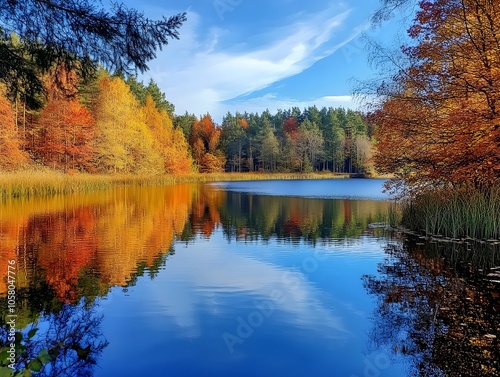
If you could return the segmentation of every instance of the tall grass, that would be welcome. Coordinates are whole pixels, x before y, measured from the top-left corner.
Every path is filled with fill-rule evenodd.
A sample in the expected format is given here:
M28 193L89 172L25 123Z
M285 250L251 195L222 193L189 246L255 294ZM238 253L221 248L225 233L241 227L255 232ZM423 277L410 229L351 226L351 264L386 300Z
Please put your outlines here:
M189 182L205 182L242 180L293 179L306 179L345 178L349 175L336 175L320 173L303 174L285 173L276 173L272 174L262 173L223 173L201 174L173 175L148 176L126 175L67 174L47 169L35 170L7 173L0 173L0 199L21 197L42 196L48 196L81 192L88 192L108 189L114 186L125 185L153 185Z
M402 225L413 230L423 232L427 235L440 235L453 238L492 239L500 239L500 185L483 192L473 189L440 189L422 193L412 199L402 202Z
M97 176L85 174L69 175L52 171L40 171L34 170L12 173L6 173L0 174L0 198L40 196L50 196L58 194L99 190L107 189L113 185L116 178L101 176Z
M388 225L392 228L396 228L401 222L401 208L400 204L396 201L390 203L387 213L386 220L386 225Z

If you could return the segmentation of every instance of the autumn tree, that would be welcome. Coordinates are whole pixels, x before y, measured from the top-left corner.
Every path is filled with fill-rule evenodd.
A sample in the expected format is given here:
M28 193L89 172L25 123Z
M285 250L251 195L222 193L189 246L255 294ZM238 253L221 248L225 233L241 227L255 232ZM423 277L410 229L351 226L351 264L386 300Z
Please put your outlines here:
M39 232L45 235L44 241L37 247L37 256L39 265L46 273L46 281L52 288L57 297L61 302L74 303L78 296L78 282L82 268L89 264L95 257L98 243L96 236L96 224L95 213L91 207L80 206L69 211L44 214L44 216L34 216L28 224L27 233L33 237Z
M62 169L66 171L71 170L92 170L93 155L94 151L95 125L95 121L89 111L76 100L55 99L49 102L45 108L40 113L35 132L36 143L34 149L40 157L43 163L52 167Z
M144 117L139 103L130 90L127 84L120 78L103 77L99 83L99 97L95 115L97 126L96 149L96 162L98 170L103 172L151 174L158 174L164 172L163 160L155 145L153 134L144 121Z
M50 68L45 74L41 76L46 92L46 101L56 100L73 99L79 96L78 90L80 79L76 70L71 70L60 64L57 64Z
M16 126L13 109L9 101L0 93L0 170L14 170L22 164L28 161L28 155L21 149Z
M298 130L299 125L297 119L293 118L294 117L290 117L286 119L285 120L282 126L284 134L291 137L291 138L295 140L297 138Z
M397 178L409 185L471 184L484 189L500 179L500 156L497 151L500 144L500 132L498 108L500 89L500 3L489 0L422 1L414 23L408 32L414 43L402 49L408 63L395 74L391 83L385 83L377 89L386 98L372 119L379 127L377 136L379 140L375 158L381 172L395 172Z
M193 162L189 154L188 145L181 130L174 128L170 117L165 109L163 110L158 109L152 96L148 94L145 99L145 103L142 109L144 116L144 120L151 131L153 138L153 149L163 157L164 172L177 174L190 172L192 168Z
M199 167L200 172L214 172L223 171L225 163L225 158L222 152L218 149L221 133L220 128L216 126L208 112L198 121L196 118L191 130L190 143L194 158Z

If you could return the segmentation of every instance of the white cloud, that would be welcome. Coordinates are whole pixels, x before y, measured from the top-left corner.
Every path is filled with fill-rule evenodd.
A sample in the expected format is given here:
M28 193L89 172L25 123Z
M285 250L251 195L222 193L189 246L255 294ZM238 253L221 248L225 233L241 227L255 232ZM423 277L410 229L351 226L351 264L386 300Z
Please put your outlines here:
M188 14L189 22L183 27L181 40L172 42L152 65L148 75L155 79L166 94L168 99L176 105L176 113L187 111L199 115L210 112L215 120L220 121L221 117L235 105L222 104L222 102L265 88L278 81L297 74L312 66L315 62L331 54L346 42L334 37L335 31L344 24L349 14L349 9L339 13L338 8L332 6L319 13L302 17L300 21L295 21L287 26L266 34L267 45L251 48L247 45L245 50L240 45L225 49L220 46L219 39L231 31L218 28L210 28L204 38L200 36L200 16L192 12ZM242 110L253 111L250 106L260 110L259 100L271 100L265 107L288 108L292 100L274 98L266 96L245 102L249 107ZM322 97L319 102L331 104L340 103L350 103L345 97ZM319 107L322 103L315 102Z

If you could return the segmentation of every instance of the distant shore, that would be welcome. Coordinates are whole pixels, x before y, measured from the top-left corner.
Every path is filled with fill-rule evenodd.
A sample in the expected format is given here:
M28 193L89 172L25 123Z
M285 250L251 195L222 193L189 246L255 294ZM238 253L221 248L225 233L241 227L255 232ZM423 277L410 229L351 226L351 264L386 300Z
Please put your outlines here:
M51 170L24 170L26 171L0 173L0 198L4 199L11 198L20 198L36 196L47 196L104 190L117 186L136 185L154 185L195 182L235 181L252 180L286 180L303 179L364 178L363 174L358 174L323 172L307 173L269 173L257 172L235 173L197 173L181 175L144 176L130 175L106 175L82 173L68 174Z

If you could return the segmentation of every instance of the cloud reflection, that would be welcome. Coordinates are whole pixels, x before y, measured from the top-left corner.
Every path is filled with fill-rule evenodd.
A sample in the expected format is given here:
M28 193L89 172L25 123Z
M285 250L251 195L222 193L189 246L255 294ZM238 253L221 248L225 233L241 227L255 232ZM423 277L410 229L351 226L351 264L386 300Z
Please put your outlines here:
M232 318L256 310L256 302L274 302L274 314L281 313L289 325L320 333L333 338L344 338L350 335L341 317L336 314L322 302L322 292L307 279L304 272L298 269L294 271L255 259L240 253L228 253L223 251L223 247L213 247L219 241L212 238L209 251L202 243L196 243L169 261L167 273L161 275L152 287L154 298L181 330L183 337L193 338L200 336L200 319L196 317L200 307L204 307L208 313L226 317L228 321L229 331L233 325ZM281 298L277 303L276 296Z

